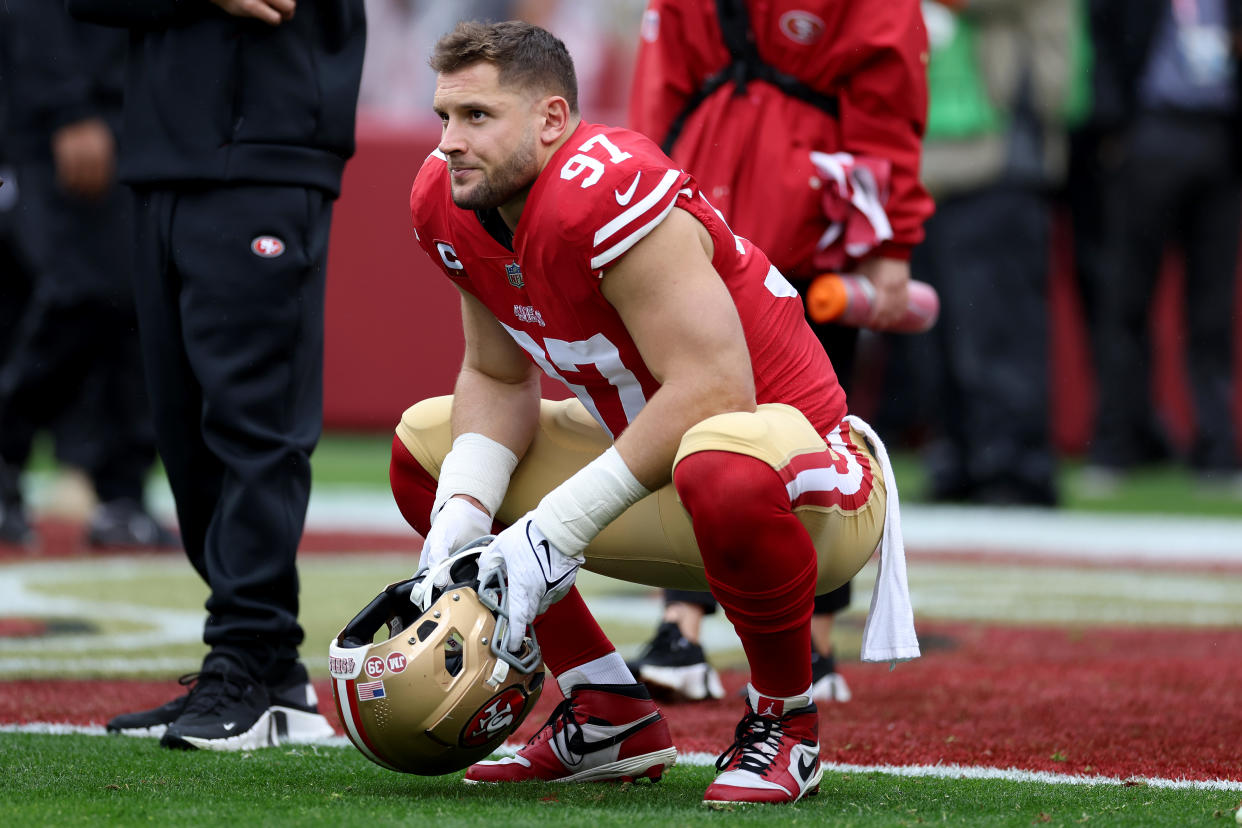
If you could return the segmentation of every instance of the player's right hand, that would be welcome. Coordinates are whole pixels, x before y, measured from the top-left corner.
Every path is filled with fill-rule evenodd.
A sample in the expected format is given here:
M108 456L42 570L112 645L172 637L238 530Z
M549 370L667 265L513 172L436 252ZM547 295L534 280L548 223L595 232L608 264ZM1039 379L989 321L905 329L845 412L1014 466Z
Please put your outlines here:
M51 143L57 179L63 189L82 198L95 199L105 194L114 181L116 164L116 146L112 131L101 118L88 118L61 127L53 133Z
M293 18L296 6L296 0L211 0L214 4L232 16L255 18L271 25L277 25Z
M461 547L474 540L491 533L492 519L486 512L462 497L450 497L433 517L420 556L418 571L429 569L448 558ZM448 585L449 573L448 568L442 568L433 580L425 583L422 590L416 586L410 597L415 604L420 603L423 589L434 587L442 589Z

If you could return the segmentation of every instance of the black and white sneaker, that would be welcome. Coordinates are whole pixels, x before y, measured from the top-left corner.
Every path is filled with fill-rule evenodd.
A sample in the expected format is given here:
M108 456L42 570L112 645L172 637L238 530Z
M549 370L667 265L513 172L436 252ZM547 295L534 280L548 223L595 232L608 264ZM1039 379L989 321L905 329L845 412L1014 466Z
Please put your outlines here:
M336 736L335 731L324 716L318 712L318 697L304 666L299 661L283 681L268 688L271 701L270 711L273 718L277 737L280 743L301 743L318 741Z
M836 669L835 655L831 653L825 656L813 651L811 658L812 676L812 684L810 694L812 700L818 702L847 702L851 700L852 694L844 678Z
M318 712L318 698L304 665L296 663L285 679L268 689L271 719L275 732L273 744L313 742L332 737L336 734L327 719ZM106 726L107 732L122 735L158 738L162 737L170 725L183 714L202 673L194 673L180 677L179 684L191 688L187 693L153 709L120 715L109 721Z
M168 726L178 718L185 708L192 690L160 706L147 710L119 715L107 722L106 729L107 733L143 737L162 737ZM191 687L198 679L200 673L192 673L181 676L178 681L182 686Z
M675 622L661 622L653 639L647 644L639 658L628 665L632 673L655 693L671 694L691 700L719 699L724 697L724 689L718 673L707 663L702 647L684 637Z
M128 549L171 550L181 548L178 534L161 524L138 501L128 498L122 498L101 504L90 518L86 534L88 545L101 549Z
M230 659L209 656L188 695L183 711L167 728L160 741L161 746L182 749L241 750L279 745L267 687Z

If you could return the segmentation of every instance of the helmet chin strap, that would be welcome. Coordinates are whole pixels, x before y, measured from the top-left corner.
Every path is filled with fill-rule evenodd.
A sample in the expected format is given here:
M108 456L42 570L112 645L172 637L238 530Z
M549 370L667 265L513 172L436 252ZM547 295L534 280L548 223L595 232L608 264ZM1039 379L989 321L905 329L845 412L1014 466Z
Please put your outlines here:
M420 569L415 574L415 578L421 578L420 582L413 587L410 597L411 601L421 612L425 612L434 602L433 587L441 573L446 573L462 558L472 554L478 554L478 550L489 543L495 535L486 535L467 544L457 551L434 566L426 569Z

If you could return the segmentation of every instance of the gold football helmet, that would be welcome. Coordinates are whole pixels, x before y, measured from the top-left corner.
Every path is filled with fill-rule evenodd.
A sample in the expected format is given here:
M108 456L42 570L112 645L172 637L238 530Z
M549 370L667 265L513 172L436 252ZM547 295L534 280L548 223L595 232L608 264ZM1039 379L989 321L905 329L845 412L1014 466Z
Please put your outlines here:
M418 571L412 579L390 585L342 629L329 648L333 692L338 713L350 740L365 756L388 769L423 775L440 775L454 772L487 757L519 726L538 700L544 680L540 652L531 629L521 652L515 654L503 649L505 582L498 573L489 573L485 583L479 583L478 556L493 536L487 536L468 544L434 569ZM443 567L449 569L449 584L445 589L424 588ZM383 624L388 625L388 638L376 644L372 639Z

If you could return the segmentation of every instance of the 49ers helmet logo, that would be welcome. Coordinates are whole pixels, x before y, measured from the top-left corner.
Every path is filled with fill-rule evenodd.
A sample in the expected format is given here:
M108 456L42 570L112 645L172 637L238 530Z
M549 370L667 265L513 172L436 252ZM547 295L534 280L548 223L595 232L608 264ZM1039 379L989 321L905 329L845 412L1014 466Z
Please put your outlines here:
M825 24L821 18L809 12L800 10L793 10L782 15L779 21L779 26L782 33L795 42L804 45L809 45L814 43L822 37L826 28Z
M521 688L515 686L506 689L488 701L469 721L460 734L462 746L471 747L482 746L507 730L521 712L526 702L526 696Z
M283 241L277 237L270 235L261 235L252 240L250 247L253 253L264 258L274 258L282 255L285 251L285 245Z

